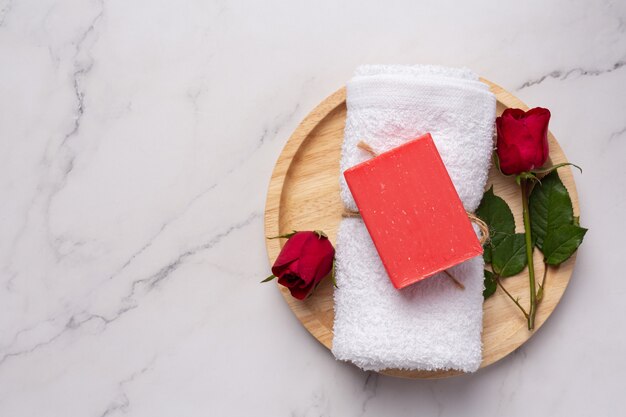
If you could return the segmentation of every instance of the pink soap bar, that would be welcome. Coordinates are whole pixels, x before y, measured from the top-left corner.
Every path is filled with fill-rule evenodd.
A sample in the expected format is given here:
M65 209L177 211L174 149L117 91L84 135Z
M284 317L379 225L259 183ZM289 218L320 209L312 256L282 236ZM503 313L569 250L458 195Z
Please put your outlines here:
M481 254L483 250L430 134L427 134L344 171L345 178L380 257L394 286L400 289Z

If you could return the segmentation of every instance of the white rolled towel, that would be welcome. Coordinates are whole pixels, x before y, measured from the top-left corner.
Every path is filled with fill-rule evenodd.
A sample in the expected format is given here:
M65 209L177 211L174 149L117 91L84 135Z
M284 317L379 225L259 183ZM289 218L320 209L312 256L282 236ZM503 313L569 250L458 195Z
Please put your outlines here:
M337 359L350 361L365 370L401 369L420 370L436 370L453 369L471 373L479 368L482 357L481 351L483 271L484 265L482 257L473 258L451 269L451 273L465 285L465 290L459 289L446 277L439 274L401 290L395 289L389 279L363 222L357 218L342 219L337 240L335 306L333 353ZM493 144L492 136L495 117L495 97L471 70L432 66L394 66L369 65L359 67L347 85L347 116L341 162L341 172L372 157L356 145L362 139L377 152L383 152L426 133L430 133L466 210L474 211L479 205L487 178ZM341 197L347 209L358 209L341 174Z

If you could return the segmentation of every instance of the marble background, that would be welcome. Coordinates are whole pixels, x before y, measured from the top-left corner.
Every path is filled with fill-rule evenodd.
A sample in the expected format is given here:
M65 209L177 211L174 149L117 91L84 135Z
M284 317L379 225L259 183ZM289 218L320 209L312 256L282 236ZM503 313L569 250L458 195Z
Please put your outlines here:
M0 0L0 416L297 416L614 416L622 414L626 342L626 286L621 261L626 258L626 79L626 1L452 2L297 1ZM266 188L275 161L292 130L317 103L346 82L359 63L435 63L468 67L509 89L530 105L549 107L553 113L551 127L570 159L584 167L584 175L576 174L583 224L590 227L570 286L554 315L530 342L506 359L471 376L435 381L410 381L369 374L337 361L300 326L275 289L257 284L269 269L263 238L263 214Z

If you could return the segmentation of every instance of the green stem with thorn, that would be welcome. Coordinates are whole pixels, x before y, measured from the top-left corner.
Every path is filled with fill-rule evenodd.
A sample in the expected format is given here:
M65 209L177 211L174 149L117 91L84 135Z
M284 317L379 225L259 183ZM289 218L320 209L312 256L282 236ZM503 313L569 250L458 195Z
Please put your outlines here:
M518 300L513 297L506 289L502 284L499 276L496 276L496 282L505 293L517 306L521 311L523 313L524 317L528 319L528 314L523 307L519 304Z
M529 279L530 301L529 311L527 317L528 327L529 331L534 329L535 320L537 305L536 289L533 258L533 245L530 226L530 221L528 196L532 180L530 181L525 178L521 178L520 185L522 193L523 215L523 219L525 234L526 251Z

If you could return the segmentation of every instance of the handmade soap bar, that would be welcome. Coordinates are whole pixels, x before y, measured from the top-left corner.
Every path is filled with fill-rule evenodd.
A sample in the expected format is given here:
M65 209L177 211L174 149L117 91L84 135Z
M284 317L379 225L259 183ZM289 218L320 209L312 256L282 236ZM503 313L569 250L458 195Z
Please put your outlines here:
M344 171L344 176L391 281L396 288L402 288L447 269L468 259L482 254L482 248L430 134L427 134Z

